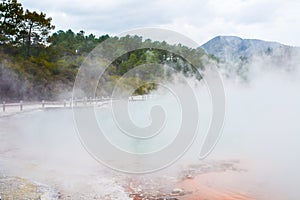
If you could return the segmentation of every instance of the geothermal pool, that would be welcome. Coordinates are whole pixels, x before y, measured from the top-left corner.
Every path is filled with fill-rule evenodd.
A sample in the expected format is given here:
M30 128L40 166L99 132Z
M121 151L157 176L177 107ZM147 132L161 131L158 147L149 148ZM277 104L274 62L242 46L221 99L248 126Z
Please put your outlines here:
M75 130L72 109L61 109L39 110L3 118L0 118L0 178L0 193L3 199L10 198L2 191L10 189L5 186L10 182L1 181L5 177L17 177L43 184L59 193L47 199L124 199L137 198L133 195L138 192L151 193L166 193L170 192L175 188L181 188L188 193L175 198L183 199L299 199L300 174L298 170L300 169L300 125L299 121L300 115L298 85L293 83L279 83L275 84L271 81L261 81L251 87L246 87L228 84L226 88L226 118L223 133L217 145L210 155L204 160L198 160L197 156L199 152L201 135L194 143L189 151L172 166L161 171L145 175L133 175L116 172L104 166L92 158L83 147ZM119 135L117 129L111 126L112 122L108 116L110 107L95 107L96 118L103 121L107 126L103 128L112 133L107 137L122 148L132 152L147 152L158 148L162 148L176 137L172 134L176 128L177 120L174 114L178 108L169 99L158 100L165 103L165 109L171 113L168 118L173 126L166 125L166 133L150 142L142 145L135 141ZM152 121L140 111L154 104L156 100L150 100L146 102L132 102L132 118L143 125L147 124ZM200 129L201 133L207 129L211 107L203 99L202 115L201 119L204 125Z

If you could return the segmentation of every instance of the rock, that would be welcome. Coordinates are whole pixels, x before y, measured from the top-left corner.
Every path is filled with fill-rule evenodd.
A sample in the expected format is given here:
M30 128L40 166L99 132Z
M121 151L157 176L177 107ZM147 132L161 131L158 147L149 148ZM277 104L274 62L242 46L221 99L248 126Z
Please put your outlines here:
M180 195L184 194L184 190L180 188L174 188L171 193L171 194L176 195Z
M188 179L193 179L193 176L191 174L187 174L186 177Z

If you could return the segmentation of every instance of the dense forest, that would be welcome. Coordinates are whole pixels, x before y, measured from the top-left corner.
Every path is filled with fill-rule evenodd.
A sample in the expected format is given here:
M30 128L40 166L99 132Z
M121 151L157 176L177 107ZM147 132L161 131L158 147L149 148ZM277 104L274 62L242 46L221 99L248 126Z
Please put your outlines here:
M0 100L12 101L21 99L26 100L39 100L43 99L50 100L67 97L62 95L70 95L77 72L81 64L89 54L97 45L106 40L110 39L112 51L118 51L118 48L125 45L132 45L141 49L127 53L114 61L107 71L104 79L99 81L99 88L103 91L102 95L108 95L116 81L125 73L136 66L147 63L162 64L166 64L172 67L176 72L180 72L188 76L195 75L194 67L184 59L178 55L161 49L175 48L180 52L190 55L196 55L198 65L196 67L203 68L201 57L206 53L201 49L192 49L179 44L175 45L170 45L165 42L152 41L138 36L112 37L108 35L103 35L99 37L92 34L86 35L84 31L76 33L71 30L62 31L64 30L55 31L55 27L52 23L52 19L44 13L39 13L26 9L16 0L3 0L0 5ZM157 87L153 84L147 84L136 90L136 94L145 94ZM158 48L142 48L150 43ZM160 74L161 69L157 68L157 73L153 74Z

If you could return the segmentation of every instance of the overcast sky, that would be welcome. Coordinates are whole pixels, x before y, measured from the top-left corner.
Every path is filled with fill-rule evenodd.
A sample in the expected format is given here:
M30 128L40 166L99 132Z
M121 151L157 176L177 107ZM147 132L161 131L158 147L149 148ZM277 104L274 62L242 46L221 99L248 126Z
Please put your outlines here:
M221 35L235 35L244 38L253 38L271 41L275 41L294 46L300 46L300 0L191 0L105 0L19 0L25 8L32 10L45 12L48 16L53 18L53 23L56 27L55 31L71 29L75 31L83 30L87 33L93 33L97 35L106 34L115 35L121 32L136 28L149 27L160 27L170 29L186 35L198 43L202 44L216 36Z

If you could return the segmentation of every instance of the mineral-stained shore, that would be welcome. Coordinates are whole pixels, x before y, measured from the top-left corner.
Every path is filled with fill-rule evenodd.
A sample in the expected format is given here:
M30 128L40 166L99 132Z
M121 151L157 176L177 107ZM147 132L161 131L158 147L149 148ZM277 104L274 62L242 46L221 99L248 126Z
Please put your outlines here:
M206 199L247 200L253 199L242 192L229 191L222 187L218 187L217 185L210 185L211 181L215 181L217 183L224 179L231 179L247 172L237 167L238 161L218 161L214 162L205 162L198 164L186 166L184 170L180 170L179 174L175 176L163 175L155 175L131 176L129 175L125 178L123 187L126 192L123 197L120 196L116 199L149 200L202 200ZM108 194L104 196L100 196L97 193L98 190L86 193L80 192L80 190L75 193L69 193L58 188L54 188L40 183L23 178L18 177L0 176L0 192L1 200L21 199L40 200L67 200L92 199L111 200L117 198Z
M58 199L59 195L59 193L52 188L48 186L26 179L17 177L9 177L4 176L0 177L0 192L1 200L20 200L24 199L37 200L54 200Z

